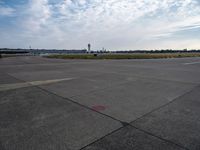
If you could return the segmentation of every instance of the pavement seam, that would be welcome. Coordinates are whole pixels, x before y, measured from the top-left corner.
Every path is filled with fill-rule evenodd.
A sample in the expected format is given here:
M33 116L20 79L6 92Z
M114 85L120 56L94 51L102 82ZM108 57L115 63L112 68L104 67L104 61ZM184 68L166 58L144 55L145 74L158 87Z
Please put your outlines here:
M184 147L183 146L173 142L169 140L164 139L151 133L136 127L130 124L126 125L133 128L134 128L139 131L144 133L145 134L146 134L152 137L156 137L155 138L160 140L166 143L168 143L174 145L175 145L180 148L185 150L189 150L188 148ZM87 147L96 143L102 140L108 136L109 136L115 133L115 132L119 132L117 131L121 130L127 126L125 126L120 128L119 128L109 133L93 142L81 148L80 150L82 150Z
M136 121L144 117L149 115L150 114L163 108L168 105L169 105L177 100L182 97L188 94L194 90L198 87L200 86L198 85L194 87L190 90L179 96L175 98L169 102L156 108L149 112L145 114L140 117L139 117L129 123L132 124Z
M96 140L91 143L90 143L85 146L79 149L81 150L89 146L90 145L91 145L112 134L123 128L124 128L130 124L125 122L124 122L113 117L102 113L98 111L94 110L93 109L89 107L74 101L71 99L60 96L47 90L37 86L34 86L48 93L56 96L68 101L70 101L70 102L82 107L86 109L99 114L109 118L116 121L121 123L122 126L114 130L107 134L102 137L100 137L100 138Z
M120 85L118 86L123 85L130 82L131 81L122 81L122 82L110 85L111 86L106 86L106 87L94 90L89 91L83 94L73 95L75 96L72 96L68 97L73 99L75 97L84 95L90 93L95 93L97 91L104 91L113 87L113 86ZM4 73L11 77L15 79L24 83L25 83L29 82L21 79L20 79L9 73ZM88 80L88 77L83 77L83 79ZM77 77L79 78L73 78L76 79L81 79L81 77ZM92 76L88 76L91 77L96 76L94 75ZM51 91L46 90L49 92ZM31 85L30 82L29 84ZM53 93L52 91L51 93Z
M31 87L35 87L42 90L42 91L46 91L44 92L49 93L56 96L68 101L69 101L75 104L85 108L92 111L108 117L116 121L121 122L123 121L116 119L115 118L110 116L97 111L92 109L92 108L89 107L74 101L73 99L67 98L59 95L43 88L39 86L35 85ZM25 82L27 82L21 79L19 79L9 74L8 75L20 81Z
M64 100L70 101L70 102L80 106L86 109L91 111L102 115L110 118L113 120L120 122L122 125L123 127L124 122L111 116L105 114L95 110L85 105L79 103L72 99L58 95L57 94L42 88L38 86L33 86L36 87L50 94L54 95L63 99Z
M155 138L160 140L166 143L173 144L171 145L176 145L178 147L185 150L189 150L189 149L183 146L173 142L174 141L167 140L155 135L151 133L136 127L130 124L126 125L136 129L137 130L144 133L145 134L146 134L152 137L156 137ZM81 150L82 150L87 147L96 143L102 140L108 136L109 136L115 133L115 132L119 132L117 131L121 130L127 126L123 126L125 127L121 127L111 132L100 138L85 146L80 149Z
M186 149L184 150L189 150L189 149L172 141L165 139L156 135L154 135L154 134L142 129L135 126L134 127L134 122L136 122L138 120L142 119L142 118L147 116L152 113L161 109L168 105L169 105L177 100L182 97L188 94L194 90L198 87L200 87L198 86L200 85L196 86L189 91L185 93L182 95L181 95L168 103L165 104L147 113L131 122L128 124L135 128L143 132L158 138L164 140L164 141L172 143L180 147Z
M174 80L169 80L158 78L156 78L145 76L142 77L138 75L131 75L133 76L144 79L151 79L163 81L167 81L180 83L189 84L198 84L194 82L186 82ZM114 71L115 72L110 71L105 73L109 73L118 74L125 75L129 75L131 74L125 73L121 73ZM102 72L100 71L98 72L103 74L106 72ZM65 63L59 63L62 64L67 64ZM38 64L39 65L45 65L43 64ZM26 65L30 65L28 64L23 64ZM80 63L76 63L74 64L78 64ZM36 64L32 64L32 65L36 65ZM87 63L89 62L84 62ZM134 67L137 68L139 67ZM92 71L94 70L89 70Z
M91 143L90 143L83 147L78 150L82 150L87 147L94 144L99 141L105 138L110 135L111 135L120 130L126 127L121 126L123 127L117 128L119 129L114 130L111 132L96 140Z
M46 92L62 98L63 99L71 102L87 109L102 115L110 118L121 123L122 124L122 127L121 127L102 137L82 148L81 149L81 150L86 147L106 137L121 129L127 126L128 125L129 125L141 131L142 131L142 132L155 137L161 139L163 141L174 144L186 150L190 150L189 149L180 145L169 140L164 139L149 132L134 126L134 125L131 124L138 120L158 110L174 102L181 97L189 93L199 86L200 85L196 86L189 91L178 97L177 97L173 100L168 103L161 106L151 111L129 123L125 123L125 125L124 127L123 124L124 126L124 122L123 122L120 120L105 114L100 112L96 111L89 107L74 101L74 100L70 98L66 98L56 94L52 92L42 88L38 86L33 86L36 87ZM26 81L19 79L7 73L5 73L12 77L20 81L25 82L26 82ZM124 84L126 83L122 83L120 84Z
M116 118L110 116L94 110L91 108L76 102L68 98L63 97L47 90L42 88L38 86L33 86L31 87L35 87L45 92L56 96L59 97L64 100L70 101L70 102L75 104L76 105L81 106L79 107L84 107L86 109L94 112L107 117L111 119L121 123L122 125L122 126L116 129L100 138L96 140L89 144L88 144L80 149L81 150L86 147L98 141L111 134L127 126L128 124L129 123L125 123L117 119L114 119ZM26 82L23 80L19 79L19 81ZM9 76L13 77L12 75ZM17 79L16 77L13 78Z
M170 143L179 147L185 150L190 150L188 148L174 142L170 140L168 140L153 134L154 133L149 132L134 126L135 125L130 124L130 126L144 133L157 138L161 140L167 142L165 143Z
M136 127L130 123L132 123L133 122L128 123L120 121L120 120L113 117L100 112L96 111L89 107L74 101L71 99L63 97L49 91L44 89L37 86L36 87L44 91L59 97L61 97L61 98L71 102L85 108L97 113L110 118L121 123L122 125L123 126L115 130L110 133L109 133L102 137L87 145L81 148L80 150L82 150L88 146L89 146L95 143L112 134L123 128L127 127L125 126L130 126L134 128L143 132L144 133L154 137L159 138L159 139L168 143L170 143L179 147L185 150L189 150L189 149L183 146L173 142L173 141L168 140L160 137L151 133ZM192 90L188 92L186 93L188 93L192 91ZM185 95L184 93L182 96Z
M67 98L56 94L52 92L42 88L38 86L32 86L35 87L44 91L50 94L52 94L63 99L71 102L75 104L85 108L86 109L97 113L112 119L121 123L122 125L123 126L111 132L89 144L80 149L81 150L84 148L85 148L90 145L104 138L121 129L129 125L130 126L131 126L141 131L142 131L142 132L155 137L161 139L163 141L174 144L186 150L190 150L189 149L178 144L173 142L174 141L167 140L155 135L151 133L136 127L133 125L132 124L137 120L141 119L141 118L146 116L172 103L178 99L179 98L189 93L199 86L200 85L196 86L191 90L187 92L182 95L181 95L168 103L161 106L151 111L140 117L129 123L124 122L120 120L108 115L92 109L92 108L89 107L85 105L79 103L75 101L71 98ZM20 79L21 81L26 82L24 81Z
M26 82L26 81L18 78L14 76L9 73L4 73L11 77L17 80L22 82Z
M11 77L15 78L17 80L23 82L27 82L21 79L16 78L16 77L9 74L10 73L4 73ZM64 142L63 142L66 148L67 147L68 147L66 143ZM50 137L49 133L46 133L48 137ZM46 126L41 126L42 128L46 128ZM38 87L34 85L35 86L31 86L34 87L38 88ZM54 134L54 133L53 132L53 134Z

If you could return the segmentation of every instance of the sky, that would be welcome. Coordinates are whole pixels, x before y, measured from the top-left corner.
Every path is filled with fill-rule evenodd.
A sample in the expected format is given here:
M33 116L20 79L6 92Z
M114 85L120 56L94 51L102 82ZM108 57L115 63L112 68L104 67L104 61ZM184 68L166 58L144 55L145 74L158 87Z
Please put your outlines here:
M118 50L159 49L200 49L200 0L0 0L0 47L17 48L27 48L31 45L32 48L63 49L82 49L87 48L87 44L91 43L92 49L95 50L102 49L103 46L108 50Z

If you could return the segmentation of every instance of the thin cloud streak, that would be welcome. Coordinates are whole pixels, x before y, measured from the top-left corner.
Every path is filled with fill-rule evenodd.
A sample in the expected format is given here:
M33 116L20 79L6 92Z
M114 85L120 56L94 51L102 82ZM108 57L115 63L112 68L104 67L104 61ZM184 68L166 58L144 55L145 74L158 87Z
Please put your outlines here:
M14 9L10 7L4 7L0 6L0 16L11 16L15 13L15 9Z

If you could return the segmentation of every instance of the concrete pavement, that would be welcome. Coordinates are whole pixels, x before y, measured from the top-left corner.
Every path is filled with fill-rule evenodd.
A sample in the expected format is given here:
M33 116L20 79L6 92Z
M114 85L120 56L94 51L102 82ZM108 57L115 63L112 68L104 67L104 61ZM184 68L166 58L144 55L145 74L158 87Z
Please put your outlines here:
M139 150L183 150L185 149L196 150L200 149L200 88L200 58L159 59L141 60L72 60L50 59L33 56L28 56L24 57L13 57L0 59L0 149L5 150L76 150L80 149L95 150L130 150L134 149Z

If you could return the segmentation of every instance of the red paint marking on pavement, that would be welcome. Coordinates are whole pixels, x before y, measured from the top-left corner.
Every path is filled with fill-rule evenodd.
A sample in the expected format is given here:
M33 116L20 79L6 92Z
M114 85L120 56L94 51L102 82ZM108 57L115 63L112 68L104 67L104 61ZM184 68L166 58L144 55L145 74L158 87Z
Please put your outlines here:
M102 111L106 109L106 107L101 105L94 105L96 106L92 106L92 109L96 111Z

